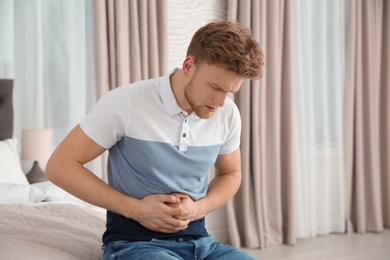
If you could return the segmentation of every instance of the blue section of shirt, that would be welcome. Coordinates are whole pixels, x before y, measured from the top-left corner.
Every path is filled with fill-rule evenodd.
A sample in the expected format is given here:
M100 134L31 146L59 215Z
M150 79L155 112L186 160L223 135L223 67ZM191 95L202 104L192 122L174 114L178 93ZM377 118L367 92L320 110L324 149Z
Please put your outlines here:
M111 186L118 190L135 198L140 199L150 194L169 194L173 192L179 192L184 193L190 196L195 200L202 198L206 194L208 183L208 173L216 160L219 152L220 145L204 146L190 146L186 152L180 151L178 146L166 143L142 140L137 139L126 136L114 146L110 149L109 164L109 174L109 182Z

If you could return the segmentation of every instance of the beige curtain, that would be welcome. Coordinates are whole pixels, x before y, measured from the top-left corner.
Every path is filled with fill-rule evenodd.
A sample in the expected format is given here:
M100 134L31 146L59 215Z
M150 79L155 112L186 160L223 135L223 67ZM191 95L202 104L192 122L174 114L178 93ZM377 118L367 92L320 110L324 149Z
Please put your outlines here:
M99 97L110 89L139 80L157 77L167 73L168 63L167 55L166 22L166 1L152 0L95 0L94 5L95 27L97 70L97 82L99 89Z
M241 112L242 120L242 140L241 144L243 180L241 187L234 199L227 206L230 237L231 244L236 247L263 248L271 245L285 243L294 244L296 240L294 203L296 203L294 187L296 171L294 156L295 145L294 141L295 129L293 118L294 99L293 95L295 78L294 37L294 25L295 1L287 0L259 0L247 1L229 0L227 20L236 20L252 30L253 34L259 42L265 54L265 71L262 80L245 82L238 94L234 98Z
M349 232L354 232L364 233L369 231L376 232L382 231L386 227L390 227L390 107L390 49L390 2L386 0L357 0L350 1L346 55L345 110L344 123L346 189L346 210L347 228Z

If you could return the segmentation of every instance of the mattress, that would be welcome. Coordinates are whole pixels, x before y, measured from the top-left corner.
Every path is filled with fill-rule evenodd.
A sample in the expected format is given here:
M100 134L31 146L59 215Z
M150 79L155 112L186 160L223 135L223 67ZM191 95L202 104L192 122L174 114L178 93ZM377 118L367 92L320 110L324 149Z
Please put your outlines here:
M31 204L0 205L0 259L90 259L102 259L102 247L101 236L105 229L105 216L104 212L80 205L74 204L37 203Z

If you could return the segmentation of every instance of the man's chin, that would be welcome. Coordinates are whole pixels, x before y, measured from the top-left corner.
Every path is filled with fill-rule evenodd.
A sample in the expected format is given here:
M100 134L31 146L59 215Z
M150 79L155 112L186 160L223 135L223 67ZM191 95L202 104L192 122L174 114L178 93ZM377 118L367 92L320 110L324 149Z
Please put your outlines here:
M204 119L209 119L215 114L210 112L204 113L197 113L196 111L196 114L199 118Z
M212 117L215 113L217 110L218 109L214 109L213 112L206 108L208 107L200 106L193 106L193 112L200 118L204 119L208 119Z

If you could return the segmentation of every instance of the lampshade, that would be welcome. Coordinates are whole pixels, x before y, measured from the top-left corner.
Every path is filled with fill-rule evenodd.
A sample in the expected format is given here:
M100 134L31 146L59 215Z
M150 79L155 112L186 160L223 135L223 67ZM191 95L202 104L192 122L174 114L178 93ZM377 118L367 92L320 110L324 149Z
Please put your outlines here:
M51 154L52 146L52 131L43 129L23 129L22 132L22 157L21 155L22 160L40 161L44 161L48 160Z

